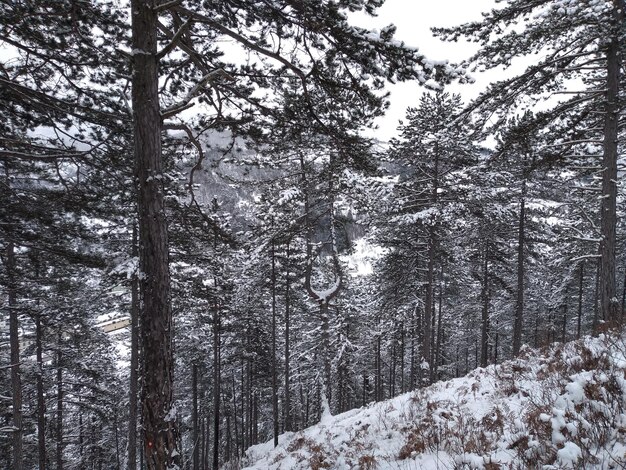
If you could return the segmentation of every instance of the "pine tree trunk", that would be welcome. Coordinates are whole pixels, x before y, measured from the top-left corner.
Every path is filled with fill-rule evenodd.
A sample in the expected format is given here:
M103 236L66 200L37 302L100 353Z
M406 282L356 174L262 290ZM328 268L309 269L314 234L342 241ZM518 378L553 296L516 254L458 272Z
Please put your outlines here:
M275 243L272 239L271 248L271 271L272 323L272 343L271 356L272 378L272 405L273 427L273 435L274 447L278 447L279 423L278 400L278 378L276 354L276 333L277 323L276 300L276 274L275 251Z
M620 47L619 36L623 25L624 15L623 7L618 0L614 0L614 22L611 26L611 40L608 46L607 55L607 84L604 128L601 219L601 230L602 234L601 253L600 286L600 311L603 319L607 321L612 325L617 323L619 319L618 310L618 302L616 296L615 269L616 233L617 162L618 156L618 124L619 102L620 60Z
M395 394L395 379L396 379L395 375L396 353L396 344L395 333L392 338L390 349L390 353L389 376L389 391L388 396L392 398Z
M409 360L409 391L413 390L415 386L415 328L413 324L411 327L411 350ZM412 323L415 321L413 319Z
M535 322L534 333L533 337L534 341L533 347L536 348L539 346L539 326L540 320L538 311L536 309L535 314Z
M330 342L329 308L328 303L324 301L320 303L320 315L322 324L321 327L322 328L321 345L322 350L321 353L323 364L323 379L324 391L329 407L331 406L332 398L332 388Z
M469 346L466 346L465 351L465 373L467 374L469 371Z
M209 464L209 459L211 446L208 444L211 439L211 422L210 424L211 418L208 412L205 421L204 419L206 430L206 441L204 447L204 456L203 460L204 470L208 470L211 468Z
M422 350L423 360L428 362L429 366L429 370L433 371L433 366L431 358L431 345L432 329L433 307L434 274L435 262L435 238L434 227L431 227L429 241L427 283L427 287L425 301L424 318L422 324L423 328L422 345Z
M114 412L114 436L115 440L116 462L116 467L115 465L116 470L120 470L121 469L120 460L120 444L119 435L118 416L118 412L116 409Z
M494 364L498 364L499 356L499 319L496 319L495 332L494 353Z
M78 430L79 434L78 439L79 455L83 457L84 451L84 444L83 421L83 414L81 406L81 399L79 396L79 402L78 419L79 417Z
M232 371L232 397L233 419L234 436L235 450L235 455L237 458L240 454L240 444L238 419L238 409L236 396L235 373L234 368Z
M404 322L401 322L400 327L400 331L401 335L400 340L400 393L406 393L405 384L405 331Z
M253 398L253 445L258 444L259 440L259 399L258 392L255 391ZM307 424L308 422L308 395L307 397Z
M368 394L368 386L369 386L368 382L368 378L366 374L363 374L362 377L363 381L362 390L362 406L365 406L367 402Z
M423 337L424 331L422 327L423 319L422 312L419 308L419 306L416 306L416 322L418 341L418 354L416 364L417 374L416 372L417 387L420 388L424 385L423 382L423 373L422 364L424 356L422 350L424 341Z
M480 363L481 367L486 367L488 363L489 335L489 272L488 268L489 252L489 247L487 242L485 241L483 260L483 274L482 303L482 315L481 338L481 348Z
M565 302L562 306L563 314L562 321L561 342L565 343L566 339L567 325L567 311L568 307L567 302L566 300Z
M241 455L243 455L248 446L247 441L247 432L248 426L246 405L246 401L247 393L245 383L245 365L244 360L242 357L240 370L241 372L240 376L241 386L240 395L241 417L241 442L242 450Z
M479 361L480 349L478 340L475 340L474 344L475 348L475 352L474 357L475 361L474 364L474 368L475 368L479 367L480 363Z
M220 404L221 394L220 385L221 381L220 364L221 345L220 344L220 322L218 306L216 301L213 319L213 407L213 453L212 470L219 470L219 454L220 432Z
M158 0L131 0L133 66L132 81L132 100L134 127L134 152L139 191L138 200L141 290L143 303L141 313L143 373L142 378L142 407L146 461L148 470L160 470L180 464L177 446L177 420L172 416L173 390L172 320L171 316L167 226L162 186L163 174L161 137L162 123L159 104L157 42L158 13L153 8L158 4Z
M299 390L300 398L300 411L301 409L300 418L300 428L304 428L307 427L308 419L307 420L308 414L308 390L306 400L305 397L304 388L301 382L300 384Z
M337 401L338 403L337 408L339 413L343 413L344 399L344 371L343 364L340 363L337 368Z
M433 219L429 228L428 247L428 263L427 286L423 327L424 331L422 349L423 359L429 362L430 380L432 383L434 371L431 342L433 333L432 328L434 298L433 294L434 290L435 262L437 238L435 223ZM432 184L431 203L434 208L438 200L439 178L439 154L438 143L435 141L434 156L434 169L432 179Z
M138 322L140 310L139 299L139 280L136 272L131 279L131 307L130 311L131 327L130 366L129 405L128 436L128 470L136 470L137 466L137 418L138 390L139 326ZM137 228L134 224L132 236L132 257L138 257L138 237Z
M246 397L246 423L247 447L251 446L253 441L253 430L252 426L253 416L252 410L253 408L252 385L252 366L250 357L248 355L245 360L246 362L246 369L245 373L246 379L246 385L245 389ZM249 351L251 347L251 334L250 319L248 315L247 320L246 333L246 346Z
M376 379L374 385L375 390L374 395L376 395L376 401L382 401L383 397L382 388L383 390L383 375L382 360L380 356L381 352L381 337L380 333L376 335L376 355L375 359L376 375Z
M191 411L192 431L192 443L193 447L192 458L192 470L198 470L199 466L199 433L198 410L198 367L195 361L192 365L192 407Z
M60 331L57 336L57 352L56 363L57 371L56 384L57 388L56 433L57 442L56 443L56 470L63 470L63 449L64 445L63 438L63 407L64 403L63 384L62 359L61 338Z
M205 466L206 461L205 456L206 452L205 451L207 442L206 429L206 423L204 417L200 417L201 427L200 451L200 470L206 470L206 464Z
M230 461L231 457L232 442L231 423L231 411L226 400L225 396L221 396L224 402L224 412L226 423L226 444L224 454L224 459L226 462Z
M441 267L440 276L438 294L438 302L437 325L437 331L435 349L435 359L434 364L435 378L437 378L440 363L442 342L442 310L443 288L443 266Z
M599 321L599 311L600 307L599 303L600 289L600 279L601 259L597 257L596 264L595 289L594 292L594 306L592 326L592 330L595 335L598 331Z
M37 372L37 400L38 444L38 456L39 470L46 470L47 466L46 463L47 459L46 454L45 431L45 414L46 410L44 393L43 372L43 357L42 336L41 317L38 313L35 318L36 350ZM81 430L82 433L82 425Z
M285 386L284 421L284 425L285 431L292 431L291 416L290 377L290 275L289 271L290 249L289 241L286 248L286 267L285 280L286 284L285 297L285 355L284 362Z
M526 187L526 179L522 179L522 188L520 202L520 206L518 226L517 266L517 291L516 308L514 321L512 350L513 356L518 356L521 347L523 323L524 301L524 279L525 275L524 254L525 228L525 211Z
M415 386L416 374L416 362L415 347L416 349L415 340L415 336L416 332L415 323L416 321L414 317L411 322L411 333L410 348L409 383L409 391L413 390ZM417 307L413 312L417 313Z
M12 439L13 444L12 463L13 470L23 470L23 438L22 415L22 393L19 344L19 330L17 300L17 291L15 270L16 266L14 244L9 242L6 249L6 269L8 280L9 331L10 341L11 375L12 401L12 422L13 426Z
M581 262L579 268L579 274L578 305L577 328L577 333L576 338L580 340L581 334L582 319L583 305L583 292L584 270L584 262Z
M139 449L139 466L140 470L142 470L145 468L144 463L144 454L145 454L143 446ZM143 433L141 433L141 437L142 441L144 440L143 437Z
M620 324L623 324L624 320L624 316L626 312L625 310L626 308L626 268L625 266L623 283L622 296L620 314Z

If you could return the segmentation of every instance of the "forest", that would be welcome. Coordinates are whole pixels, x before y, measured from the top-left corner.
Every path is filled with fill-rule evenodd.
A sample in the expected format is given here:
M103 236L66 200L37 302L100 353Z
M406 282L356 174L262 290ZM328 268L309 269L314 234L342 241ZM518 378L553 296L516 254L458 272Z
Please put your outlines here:
M354 15L374 16L385 0L0 0L0 469L219 470L245 467L245 449L312 426L328 417L517 357L526 350L621 328L626 308L626 263L623 184L625 7L625 0L501 0L478 21L430 30L441 41L477 46L459 63L431 59L398 39L393 24L376 31L353 25ZM389 86L402 82L413 83L416 92L394 137L383 142L373 130L389 106ZM500 69L507 76L491 83L469 100L448 90L452 86L474 87L476 73Z

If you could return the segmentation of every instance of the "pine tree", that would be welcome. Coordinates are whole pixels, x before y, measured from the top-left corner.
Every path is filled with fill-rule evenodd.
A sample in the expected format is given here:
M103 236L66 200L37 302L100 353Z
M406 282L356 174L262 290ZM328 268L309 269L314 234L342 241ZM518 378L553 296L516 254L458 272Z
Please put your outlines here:
M443 228L456 209L462 185L453 176L463 177L456 173L475 158L474 147L462 122L453 120L460 109L460 97L443 93L434 95L425 94L417 108L408 108L407 121L399 127L401 139L392 143L390 158L405 168L404 177L396 186L397 195L396 212L391 221L400 231L405 226L414 233L407 237L412 243L405 241L397 249L407 249L413 253L410 257L414 259L412 269L417 270L417 266L421 264L425 270L423 301L423 317L421 321L421 360L428 364L430 380L434 379L436 350L434 340L436 274L441 263L445 240Z
M579 143L602 144L601 155L595 157L602 167L600 268L600 304L603 317L614 324L617 320L617 306L615 272L617 172L619 102L622 91L619 67L622 46L624 5L621 0L588 0L572 3L548 0L539 2L523 0L511 0L502 8L492 10L480 21L448 29L438 28L434 31L444 39L452 41L465 38L479 42L481 49L466 62L483 70L509 64L513 59L541 53L545 56L531 65L520 75L493 84L470 106L485 118L491 114L502 117L515 110L527 99L539 100L549 94L574 95L558 102L542 115L543 124L548 124L559 119L579 123L591 113L596 114L591 127L577 129L584 135L575 140L560 139L552 145L564 155L577 150ZM569 84L574 84L575 90L568 89Z

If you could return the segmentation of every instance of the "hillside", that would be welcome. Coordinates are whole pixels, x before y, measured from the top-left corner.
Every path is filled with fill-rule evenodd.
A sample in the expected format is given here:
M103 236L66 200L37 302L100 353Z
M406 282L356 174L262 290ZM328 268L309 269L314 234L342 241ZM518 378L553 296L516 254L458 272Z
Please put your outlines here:
M555 344L543 350L525 349L519 358L499 365L476 369L464 377L435 384L427 388L335 416L327 416L317 425L300 432L282 434L278 448L272 449L272 442L251 447L247 452L243 467L247 469L392 469L396 470L437 469L514 469L537 468L551 469L570 468L601 469L626 468L626 336L619 337L600 335L565 344Z

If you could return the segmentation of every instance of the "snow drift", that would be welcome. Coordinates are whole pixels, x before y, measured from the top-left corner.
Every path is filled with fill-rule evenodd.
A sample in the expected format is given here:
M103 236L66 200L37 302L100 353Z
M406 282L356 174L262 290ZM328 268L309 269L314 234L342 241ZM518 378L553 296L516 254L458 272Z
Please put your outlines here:
M565 344L555 344L543 350L524 349L519 358L494 366L477 369L465 376L335 416L327 416L317 425L296 433L281 435L278 446L274 449L271 442L251 447L247 452L242 467L250 470L331 469L483 469L487 470L539 468L548 469L576 468L595 469L626 468L626 336L600 335Z

